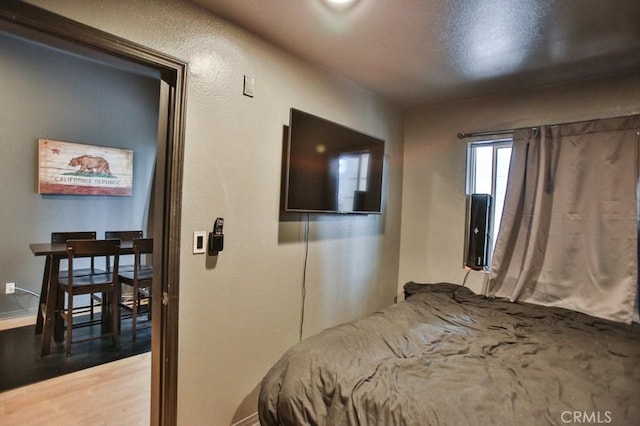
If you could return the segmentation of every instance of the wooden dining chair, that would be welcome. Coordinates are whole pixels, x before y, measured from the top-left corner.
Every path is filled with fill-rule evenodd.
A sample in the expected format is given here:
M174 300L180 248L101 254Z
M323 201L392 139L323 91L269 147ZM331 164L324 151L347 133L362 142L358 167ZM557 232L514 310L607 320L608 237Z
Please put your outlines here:
M63 244L70 240L88 239L95 240L97 237L97 233L93 231L81 231L77 232L51 232L51 244ZM73 272L76 277L97 274L103 274L107 272L105 269L96 268L95 263L95 256L91 256L89 259L89 267L78 267ZM96 294L91 294L89 297L89 305L76 307L76 311L89 310L90 314L90 321L94 321L94 312L95 306L94 302L97 302L99 307L101 300ZM70 269L67 264L67 269L61 269L58 274L60 278L67 278Z
M131 241L131 242L135 239L143 238L143 230L126 230L124 231L105 231L105 239L118 239L122 242L123 241ZM123 264L123 255L121 255L119 268L120 272L133 270L133 264ZM110 261L111 260L107 259L107 268L111 267L110 266Z
M153 267L142 262L144 256L153 253L153 239L147 238L133 239L134 265L133 270L129 271L120 271L118 279L120 283L131 286L133 297L130 306L122 300L120 306L126 309L130 309L132 313L132 340L135 341L137 337L137 319L142 300L147 300L148 310L151 306L151 287L153 275Z
M71 355L71 344L111 336L114 346L118 346L118 302L119 292L118 275L120 240L68 240L66 244L67 258L70 273L65 277L59 277L57 290L66 299L66 303L59 306L57 310L66 323L65 349L67 357ZM74 297L93 293L102 293L106 298L107 303L103 304L102 319L106 323L101 328L103 332L99 335L73 341L73 320ZM94 256L111 256L113 260L113 269L111 273L85 275L77 275L73 273L75 260ZM110 325L105 321L110 321Z

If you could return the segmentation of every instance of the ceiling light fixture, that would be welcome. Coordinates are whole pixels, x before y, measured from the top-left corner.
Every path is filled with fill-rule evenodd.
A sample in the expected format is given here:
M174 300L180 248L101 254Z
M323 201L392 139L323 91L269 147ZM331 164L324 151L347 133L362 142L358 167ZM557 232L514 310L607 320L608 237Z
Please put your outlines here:
M332 9L337 10L344 10L348 9L352 7L356 4L358 0L322 0L326 5Z

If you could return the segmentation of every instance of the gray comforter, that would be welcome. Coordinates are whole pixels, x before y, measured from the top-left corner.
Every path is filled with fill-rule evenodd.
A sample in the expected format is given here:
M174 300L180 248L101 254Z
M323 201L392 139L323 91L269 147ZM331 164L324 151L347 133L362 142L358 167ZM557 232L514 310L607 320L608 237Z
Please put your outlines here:
M418 293L369 317L334 327L302 341L284 354L263 380L259 400L259 414L262 425L535 425L591 424L640 425L640 326L612 323L570 311L489 299L474 294L467 289L449 284L421 285L409 284L406 288Z

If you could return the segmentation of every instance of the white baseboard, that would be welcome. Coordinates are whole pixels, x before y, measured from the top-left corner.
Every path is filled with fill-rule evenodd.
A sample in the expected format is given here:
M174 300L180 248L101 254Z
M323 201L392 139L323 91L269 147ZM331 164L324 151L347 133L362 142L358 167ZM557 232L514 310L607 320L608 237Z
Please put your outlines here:
M32 313L23 314L19 316L4 317L0 317L0 330L5 330L24 326L31 325L36 323L36 310Z

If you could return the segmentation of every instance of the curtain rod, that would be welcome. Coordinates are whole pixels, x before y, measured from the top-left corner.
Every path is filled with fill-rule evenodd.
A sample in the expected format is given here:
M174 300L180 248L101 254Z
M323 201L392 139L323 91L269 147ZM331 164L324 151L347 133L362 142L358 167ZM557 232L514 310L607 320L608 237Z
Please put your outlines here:
M457 134L458 139L462 139L471 137L490 136L494 136L510 134L514 133L515 129L511 129L507 130L486 131L467 133L462 132ZM536 126L531 128L532 132L537 132L540 128Z
M500 135L509 134L513 133L513 129L509 130L505 130L487 131L478 132L466 133L462 132L457 134L458 139L463 139L471 137L485 136L494 135Z

